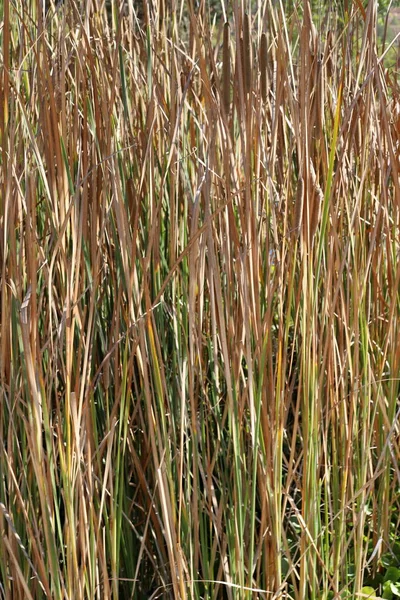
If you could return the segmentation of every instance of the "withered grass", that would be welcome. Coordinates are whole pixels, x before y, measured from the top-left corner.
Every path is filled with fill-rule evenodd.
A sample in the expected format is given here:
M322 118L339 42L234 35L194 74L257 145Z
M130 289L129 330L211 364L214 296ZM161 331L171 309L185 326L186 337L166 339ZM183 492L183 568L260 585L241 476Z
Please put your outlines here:
M146 598L203 599L356 598L398 541L399 486L400 261L399 254L400 160L400 92L396 67L376 37L376 2L350 2L342 15L326 6L324 19L314 15L308 2L296 3L287 14L280 2L233 3L215 17L206 2L149 0L138 14L135 3L66 0L43 15L40 1L4 0L1 31L0 172L1 291L0 358L0 595L4 600Z

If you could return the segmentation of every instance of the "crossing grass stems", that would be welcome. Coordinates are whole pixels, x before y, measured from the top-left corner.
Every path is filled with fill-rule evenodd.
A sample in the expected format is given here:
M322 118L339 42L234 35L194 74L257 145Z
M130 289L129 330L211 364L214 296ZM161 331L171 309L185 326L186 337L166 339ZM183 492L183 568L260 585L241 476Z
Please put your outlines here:
M395 64L387 64L392 48L376 43L376 2L346 2L340 11L323 2L323 14L313 12L309 2L223 2L217 16L206 2L149 0L140 16L133 3L103 2L70 0L44 16L39 2L2 0L0 133L1 325L0 334L0 589L2 598L59 599L157 598L295 599L362 598L367 584L378 592L383 555L397 552L399 503L399 316L400 96Z

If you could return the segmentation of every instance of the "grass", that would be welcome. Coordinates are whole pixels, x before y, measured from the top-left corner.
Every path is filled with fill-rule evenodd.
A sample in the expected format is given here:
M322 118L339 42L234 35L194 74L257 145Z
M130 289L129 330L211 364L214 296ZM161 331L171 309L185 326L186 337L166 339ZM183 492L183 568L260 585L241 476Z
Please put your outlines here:
M134 3L66 0L43 15L39 3L3 0L1 5L0 198L1 319L0 340L0 598L53 599L162 598L197 599L334 599L395 596L399 563L399 323L400 89L395 57L396 37L378 41L376 3L344 2L341 7L277 2L221 3L218 15L205 2L149 0L137 14Z

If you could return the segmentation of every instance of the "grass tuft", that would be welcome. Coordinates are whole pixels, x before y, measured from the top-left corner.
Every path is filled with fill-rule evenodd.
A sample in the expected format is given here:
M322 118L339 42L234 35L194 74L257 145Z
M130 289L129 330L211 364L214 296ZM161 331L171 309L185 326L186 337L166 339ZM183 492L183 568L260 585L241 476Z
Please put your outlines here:
M399 322L400 94L396 42L389 10L384 18L374 2L316 3L151 1L141 2L67 1L42 5L41 0L0 2L1 87L0 92L0 289L0 597L8 600L145 598L208 599L309 599L392 598L399 588L400 381Z

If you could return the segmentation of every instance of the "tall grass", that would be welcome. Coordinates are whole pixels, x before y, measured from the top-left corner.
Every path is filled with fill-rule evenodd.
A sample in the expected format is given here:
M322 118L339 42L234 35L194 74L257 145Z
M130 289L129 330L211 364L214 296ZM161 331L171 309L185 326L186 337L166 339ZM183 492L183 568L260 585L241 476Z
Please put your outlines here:
M7 600L141 598L211 599L292 598L297 599L362 598L372 581L378 595L384 555L397 555L399 495L400 270L399 266L400 146L400 94L397 65L387 66L387 48L376 40L376 3L355 1L315 13L308 2L223 2L217 15L205 2L150 0L138 8L136 3L67 0L44 11L40 1L2 0L0 135L1 142L0 519L0 597Z

